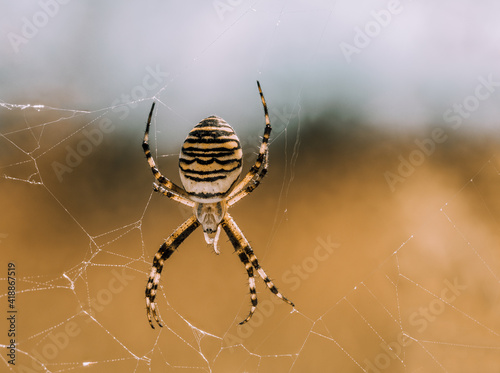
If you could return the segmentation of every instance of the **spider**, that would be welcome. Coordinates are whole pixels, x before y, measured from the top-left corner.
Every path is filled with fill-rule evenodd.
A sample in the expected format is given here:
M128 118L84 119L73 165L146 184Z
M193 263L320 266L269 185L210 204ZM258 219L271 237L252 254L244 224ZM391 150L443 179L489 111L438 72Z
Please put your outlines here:
M193 215L178 227L164 242L155 255L145 291L147 314L149 323L154 330L153 318L161 328L162 322L156 307L155 297L164 263L187 237L201 225L206 243L213 248L216 254L219 254L218 244L221 228L225 231L237 254L247 271L251 302L250 312L240 325L250 320L257 307L257 297L254 274L254 268L272 293L293 307L293 303L281 294L260 265L249 243L227 210L258 187L268 169L268 145L271 129L267 106L258 80L257 84L264 110L266 125L258 156L254 164L244 178L236 185L242 170L242 151L238 137L230 125L220 117L210 116L204 119L191 130L183 144L179 157L179 169L181 181L184 188L179 187L160 173L151 154L148 141L150 125L155 104L153 102L148 118L142 146L148 162L156 181L153 186L153 190L193 209Z

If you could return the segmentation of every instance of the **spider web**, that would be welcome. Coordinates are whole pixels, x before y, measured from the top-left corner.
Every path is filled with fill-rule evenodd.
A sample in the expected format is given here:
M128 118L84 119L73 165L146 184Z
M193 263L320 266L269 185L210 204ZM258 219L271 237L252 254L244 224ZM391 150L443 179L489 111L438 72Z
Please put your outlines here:
M486 125L496 119L498 95L494 68L471 72L456 93L445 92L444 107L432 108L441 115L456 102L479 105L452 123L419 110L409 121L421 119L421 127L396 128L379 124L396 120L380 114L388 98L370 99L360 94L357 111L349 109L350 89L363 87L353 76L363 73L366 61L377 60L377 48L392 50L402 30L412 33L403 23L426 8L420 3L405 1L392 14L388 4L380 2L353 13L346 4L329 1L308 2L214 1L197 10L179 5L157 3L94 9L84 4L42 1L12 8L3 25L5 59L2 63L18 84L0 94L1 221L0 225L2 324L0 364L2 371L23 372L308 372L312 371L373 372L497 372L500 365L499 284L499 206L496 194L500 183L497 133ZM269 106L273 128L269 173L260 187L231 210L263 266L285 296L296 304L295 311L275 297L258 281L259 306L251 321L239 327L249 308L246 273L229 242L222 240L219 257L207 249L200 231L188 238L164 266L157 303L165 326L151 331L146 319L144 291L153 256L163 241L192 212L152 191L152 177L140 147L147 113L153 100L159 103L151 125L152 150L162 171L178 183L176 154L185 136L196 122L210 114L222 115L238 132L244 151L244 169L251 167L265 122L254 79L260 79ZM374 19L389 22L347 63L339 44L352 41L353 23L365 30ZM69 60L62 62L67 75L48 70L42 77L44 62L59 45ZM15 263L15 324L9 323L8 263ZM344 73L354 79L341 93L329 94L330 80L342 81ZM15 365L9 364L10 340L7 333L15 327ZM107 28L90 30L81 20L81 12ZM479 83L492 89L484 100L474 96ZM106 52L111 44L117 55L128 57L119 61ZM467 13L467 1L452 9ZM358 113L360 106L374 108L364 116ZM61 29L70 42L53 36ZM25 63L31 60L39 64L32 72ZM332 111L331 101L346 103ZM85 53L74 52L75 44Z

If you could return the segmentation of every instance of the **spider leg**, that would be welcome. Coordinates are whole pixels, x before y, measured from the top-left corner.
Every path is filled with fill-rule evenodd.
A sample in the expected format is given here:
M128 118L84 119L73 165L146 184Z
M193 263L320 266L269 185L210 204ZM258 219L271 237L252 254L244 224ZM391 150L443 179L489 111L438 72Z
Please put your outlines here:
M241 324L247 322L253 314L257 305L257 298L255 288L255 282L253 274L253 268L257 271L271 292L284 301L294 307L295 307L293 303L281 294L274 284L269 278L258 262L258 260L248 242L230 214L226 213L225 217L221 223L223 228L228 236L240 259L245 265L248 274L252 305L250 313L246 319Z
M189 200L187 200L183 197L181 197L164 188L164 187L156 183L153 183L153 187L154 191L162 194L166 196L171 199L188 206L190 207L194 207L195 203Z
M258 156L254 164L250 169L246 176L241 180L228 196L228 201L238 196L251 181L256 177L255 183L250 185L252 186L248 192L243 191L242 195L230 204L233 204L255 189L259 184L261 178L265 176L267 169L267 164L269 140L271 132L271 126L266 102L259 83L257 80L257 83L261 99L264 109L266 125Z
M152 268L148 280L145 293L146 297L146 303L148 322L154 330L153 319L162 327L161 319L156 309L156 304L155 300L157 289L164 263L173 253L176 249L200 224L194 215L182 224L168 237L154 256Z
M149 132L151 120L154 109L155 103L153 102L148 118L144 137L142 146L147 159L149 165L156 180L164 187L165 191L169 192L171 193L165 193L158 188L155 188L156 191L159 191L166 196L186 205L192 206L192 204L187 193L181 188L167 178L159 171L157 167L154 159L150 151L149 142Z
M263 177L266 175L268 166L268 153L266 150L263 166L260 170L256 175L252 182L248 183L245 188L235 195L228 200L227 205L229 207L233 205L251 192L258 187Z
M253 268L245 252L241 251L238 254L241 261L245 266L248 276L249 286L251 301L252 306L248 315L247 318L239 323L241 325L249 321L253 315L256 309L258 302L256 290L255 280L253 272Z

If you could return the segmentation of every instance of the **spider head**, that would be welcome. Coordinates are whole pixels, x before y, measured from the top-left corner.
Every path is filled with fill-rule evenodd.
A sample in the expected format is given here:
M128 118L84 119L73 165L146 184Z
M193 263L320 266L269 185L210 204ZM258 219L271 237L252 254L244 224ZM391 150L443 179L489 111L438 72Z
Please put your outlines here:
M215 233L227 210L227 207L224 200L212 203L196 203L194 207L194 212L196 217L202 226L205 233L210 234Z
M194 207L194 212L196 217L202 226L207 244L213 246L214 250L218 255L219 252L217 247L217 243L220 231L220 224L227 210L226 204L224 200L212 203L196 203Z

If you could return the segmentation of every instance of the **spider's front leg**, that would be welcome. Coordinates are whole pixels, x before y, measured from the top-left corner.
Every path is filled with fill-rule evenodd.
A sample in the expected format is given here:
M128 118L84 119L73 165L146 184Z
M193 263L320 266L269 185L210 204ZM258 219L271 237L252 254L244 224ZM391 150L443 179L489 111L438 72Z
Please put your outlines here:
M154 191L159 191L166 196L192 208L193 205L184 189L181 188L171 181L160 172L151 153L149 145L149 133L152 116L155 107L155 103L153 102L148 118L142 146L145 155L148 163L155 178L162 186L155 184Z
M162 327L161 319L156 309L156 304L155 300L157 289L164 263L173 253L178 246L200 225L194 214L180 226L168 237L154 256L152 268L148 280L145 293L146 297L146 304L148 321L154 330L153 319Z
M266 102L258 80L257 83L265 115L265 128L258 156L254 164L250 169L246 176L237 184L227 197L228 206L231 206L250 193L259 185L261 180L267 174L268 160L268 154L269 142L271 131L271 126Z
M281 294L274 284L269 278L259 263L249 243L230 215L227 212L221 224L229 238L245 267L248 273L252 307L249 314L246 319L239 323L240 325L250 320L257 306L257 298L255 284L255 280L253 274L253 268L257 271L262 279L265 283L270 291L285 302L295 307L293 303Z

